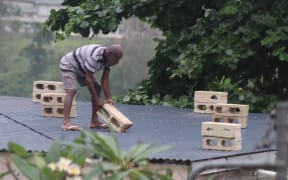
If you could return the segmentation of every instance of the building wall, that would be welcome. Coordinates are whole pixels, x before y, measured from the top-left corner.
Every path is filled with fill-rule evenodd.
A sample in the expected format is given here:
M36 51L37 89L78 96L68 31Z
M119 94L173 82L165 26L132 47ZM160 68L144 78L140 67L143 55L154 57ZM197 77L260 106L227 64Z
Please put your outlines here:
M28 22L41 22L48 18L51 9L55 9L57 10L61 8L62 7L60 3L60 1L55 1L51 0L48 2L49 1L31 0L5 0L4 2L16 8L19 8L20 10L21 15L19 16L11 17L9 18L16 19L18 18L21 21L23 21L23 16L24 17L34 17L31 19L27 19ZM24 18L24 19L25 21L26 19Z
M57 10L61 8L61 6L57 5L40 4L37 4L38 8L38 12L37 15L41 17L48 17L50 14L50 10L53 9Z
M31 23L38 22L36 23L41 23L45 22L48 18L52 9L58 10L64 7L61 4L62 0L4 0L5 2L10 4L17 8L20 8L21 12L21 16L16 16L2 17L3 20L10 21L17 21ZM122 36L118 31L114 33L109 33L108 35L98 34L98 36L103 37L116 38L121 40ZM71 35L75 36L75 33Z
M14 174L16 175L18 179L24 180L28 180L25 176L21 175L20 171L19 171L13 163L11 163L11 159L7 152L0 152L0 174L3 173L7 172L9 168L12 168L15 172ZM8 176L5 176L1 178L0 179L3 180L15 180L16 178L11 175L6 175Z

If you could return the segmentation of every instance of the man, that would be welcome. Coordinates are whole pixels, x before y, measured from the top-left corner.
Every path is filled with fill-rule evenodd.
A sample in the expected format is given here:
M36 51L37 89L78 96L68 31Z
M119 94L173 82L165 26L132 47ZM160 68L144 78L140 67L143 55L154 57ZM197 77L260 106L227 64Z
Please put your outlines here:
M109 79L110 67L118 63L123 55L123 50L121 46L117 44L114 44L109 47L98 45L87 45L80 47L75 50L70 52L63 57L60 62L60 67L62 74L62 79L64 83L64 86L66 93L64 104L64 118L62 128L62 130L67 130L76 131L80 130L80 127L71 124L70 113L73 99L76 93L77 89L77 83L81 86L87 86L89 90L91 97L92 109L92 113L90 125L90 128L100 128L105 129L109 127L107 124L99 122L97 114L97 110L105 103L100 99L101 87L95 79L94 74L102 70L102 74L101 83L106 98L106 102L113 105L114 103L111 97L109 83Z

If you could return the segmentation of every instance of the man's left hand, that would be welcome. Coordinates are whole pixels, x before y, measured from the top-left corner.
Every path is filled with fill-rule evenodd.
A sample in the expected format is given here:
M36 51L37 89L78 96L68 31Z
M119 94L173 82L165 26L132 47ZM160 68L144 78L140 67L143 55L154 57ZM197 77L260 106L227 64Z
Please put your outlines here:
M110 98L106 100L106 103L113 105L114 105L114 103L113 99Z

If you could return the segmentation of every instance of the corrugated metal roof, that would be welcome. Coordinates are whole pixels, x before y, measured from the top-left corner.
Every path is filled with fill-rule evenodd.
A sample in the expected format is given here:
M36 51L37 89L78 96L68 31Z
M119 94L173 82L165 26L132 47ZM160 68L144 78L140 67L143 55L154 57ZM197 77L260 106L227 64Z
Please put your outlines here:
M192 109L187 109L159 106L144 106L116 104L116 107L134 123L133 127L126 133L118 133L117 135L120 145L124 149L128 149L139 142L156 145L154 147L159 147L163 145L169 145L173 147L170 150L153 155L149 158L156 160L166 160L195 162L207 159L219 158L265 151L264 149L255 150L255 145L260 139L268 125L269 121L269 114L264 114L250 113L248 119L248 125L246 129L242 129L242 150L238 151L219 151L202 149L201 123L205 121L211 121L211 115L194 113ZM0 96L0 149L6 150L8 141L12 141L20 144L28 150L37 151L47 151L53 139L63 139L69 141L77 137L81 133L77 132L61 131L60 127L62 122L62 118L52 118L42 117L41 112L41 104L32 102L31 98ZM90 102L81 102L77 101L77 108L78 117L73 118L73 123L89 130L90 112ZM109 130L92 130L95 131L110 134Z

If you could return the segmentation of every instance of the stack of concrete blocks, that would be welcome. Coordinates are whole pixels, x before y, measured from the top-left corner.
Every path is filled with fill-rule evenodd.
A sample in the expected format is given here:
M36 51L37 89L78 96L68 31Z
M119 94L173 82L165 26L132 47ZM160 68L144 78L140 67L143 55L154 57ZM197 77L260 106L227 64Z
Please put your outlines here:
M247 122L249 111L249 107L248 105L238 104L225 104L219 103L214 106L214 112L212 115L212 121L215 122L220 122L236 124L240 124L242 129L247 127Z
M65 92L63 82L51 81L34 81L33 84L33 96L32 101L35 102L40 102L42 106L42 116L47 117L64 117L64 101L66 93ZM74 97L70 113L70 117L75 117L77 116L76 103L76 101Z
M202 147L205 149L213 150L234 151L241 150L242 146L241 129L241 125L239 124L224 123L210 122L204 122L203 121L201 130L202 140Z
M201 113L208 113L212 114L212 122L203 122L201 131L202 137L202 146L204 149L221 150L240 150L242 142L241 133L241 128L247 128L247 121L249 110L249 106L240 104L228 104L228 92L199 91L195 91L194 98L194 112Z
M42 115L45 117L64 117L64 101L66 93L42 93L42 98L41 102L42 106ZM70 112L70 117L77 117L76 102L75 97L72 102L72 104Z
M104 104L104 105L97 113L103 120L111 126L111 128L117 132L124 132L131 128L133 124L132 121L131 121L114 106L109 104Z
M194 94L194 112L201 113L207 113L211 114L214 112L215 106L218 103L227 103L228 101L228 93L226 92L222 92L204 91L195 91Z
M39 81L35 81L33 82L33 86L32 101L35 102L41 102L41 94L44 93L48 93L46 92L53 93L65 93L64 88L63 82L50 81L46 81L40 80Z

